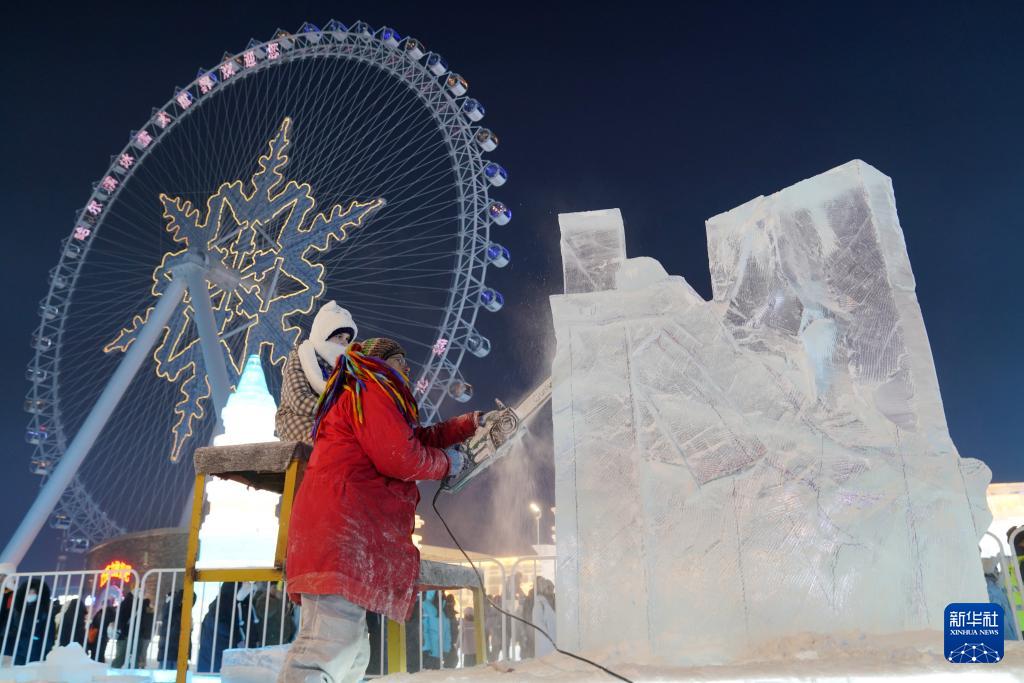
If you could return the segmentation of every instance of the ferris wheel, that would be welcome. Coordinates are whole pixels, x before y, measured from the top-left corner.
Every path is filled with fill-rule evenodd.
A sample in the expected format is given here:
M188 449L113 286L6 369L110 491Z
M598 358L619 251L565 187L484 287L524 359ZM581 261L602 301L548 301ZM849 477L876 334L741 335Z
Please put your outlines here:
M280 365L324 299L334 299L353 313L362 337L389 336L408 350L414 387L425 421L435 420L447 401L469 401L473 388L460 369L466 357L486 357L491 343L477 329L478 312L500 310L504 297L485 282L488 267L508 264L509 250L490 239L490 226L507 224L512 212L488 193L508 179L504 167L483 157L498 146L498 136L481 125L484 105L467 94L468 82L416 39L399 35L394 29L331 21L321 29L309 23L224 57L151 113L99 178L66 239L39 310L41 320L33 337L26 411L31 415L26 438L34 447L31 468L46 480L37 500L0 561L18 563L45 521L64 532L66 550L84 551L94 542L128 531L178 525L192 483L191 452L210 441L226 398L250 355L259 354L273 394L277 395Z

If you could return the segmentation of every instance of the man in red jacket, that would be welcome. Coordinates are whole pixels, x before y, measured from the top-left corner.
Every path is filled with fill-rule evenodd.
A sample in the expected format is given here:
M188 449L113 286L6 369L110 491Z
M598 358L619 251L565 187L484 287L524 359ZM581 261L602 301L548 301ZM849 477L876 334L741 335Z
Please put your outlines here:
M294 504L290 527L286 569L290 597L302 605L300 632L290 650L278 683L344 683L361 680L370 657L365 615L367 609L406 622L412 615L420 554L411 541L419 496L416 480L440 480L461 470L464 456L450 447L471 437L484 420L479 413L469 413L430 427L419 427L417 404L410 390L404 349L394 340L378 338L351 345L339 360L318 405L314 427L314 449Z

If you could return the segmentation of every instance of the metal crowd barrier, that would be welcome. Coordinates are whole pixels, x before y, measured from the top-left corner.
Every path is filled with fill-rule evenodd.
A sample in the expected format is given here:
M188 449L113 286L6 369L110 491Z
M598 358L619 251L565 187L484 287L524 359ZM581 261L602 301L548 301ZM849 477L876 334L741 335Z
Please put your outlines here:
M79 642L93 660L124 669L175 670L180 651L185 568L157 568L140 575L132 569L115 578L102 570L18 573L6 576L4 598L0 608L0 649L6 666L42 661L53 647ZM387 619L370 613L367 622L372 653L366 676L377 678L405 667L409 672L467 667L491 661L521 657L503 617L486 602L474 601L474 587L440 588L419 593L412 620L404 629L389 628ZM218 674L225 650L291 643L298 631L299 608L288 600L284 582L270 581L223 583L197 581L190 611L187 662L189 671L201 674ZM509 593L509 577L519 573L535 582L539 565L553 557L523 558L508 572L499 560L489 558L475 562L502 607L517 614L520 607ZM469 607L483 612L469 618ZM532 572L520 572L520 567L531 568ZM30 592L40 596L32 602ZM404 643L392 642L402 636Z
M0 648L4 665L21 665L44 660L53 647L74 642L80 644L93 660L123 667L131 662L128 644L132 641L142 604L128 587L138 583L138 574L131 569L115 577L103 570L27 572L11 574L4 579L2 601L0 605Z

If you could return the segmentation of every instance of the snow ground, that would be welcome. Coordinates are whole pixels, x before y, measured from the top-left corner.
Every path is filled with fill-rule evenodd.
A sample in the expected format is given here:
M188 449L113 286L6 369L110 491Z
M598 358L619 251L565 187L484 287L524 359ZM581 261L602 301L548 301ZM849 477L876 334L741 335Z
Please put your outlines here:
M756 683L866 683L872 681L915 681L940 683L944 681L1013 682L1024 681L1024 643L1009 640L1005 646L1005 659L998 664L982 665L950 664L942 656L942 633L937 630L897 635L889 639L862 637L846 639L811 636L787 639L770 652L752 654L751 661L729 666L676 667L667 666L609 665L618 673L635 682L726 683L737 681ZM510 683L541 681L604 683L616 679L592 667L557 653L541 659L515 663L510 667L481 666L468 669L388 676L379 680L424 683L487 681ZM754 657L764 657L764 661L752 661Z

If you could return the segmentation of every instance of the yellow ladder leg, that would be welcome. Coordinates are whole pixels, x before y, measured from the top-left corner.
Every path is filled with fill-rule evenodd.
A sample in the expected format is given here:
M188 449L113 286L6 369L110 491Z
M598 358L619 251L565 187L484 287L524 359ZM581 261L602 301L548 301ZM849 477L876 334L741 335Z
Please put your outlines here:
M189 666L188 662L191 642L192 618L192 608L195 592L194 586L195 580L195 567L198 555L199 537L205 490L205 475L197 475L194 488L192 512L190 524L185 566L182 607L180 618L180 631L176 669L176 683L185 683Z
M398 673L403 673L407 672L406 650L406 624L402 622L398 622L388 619L387 622L387 638L388 644L387 649L388 657L387 674Z

